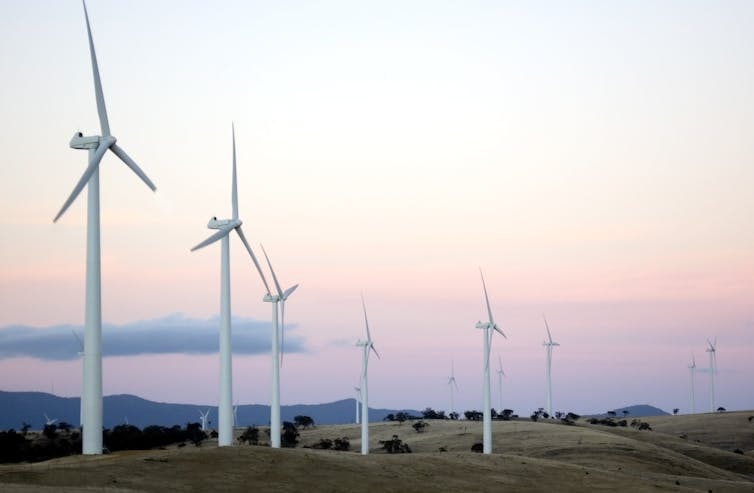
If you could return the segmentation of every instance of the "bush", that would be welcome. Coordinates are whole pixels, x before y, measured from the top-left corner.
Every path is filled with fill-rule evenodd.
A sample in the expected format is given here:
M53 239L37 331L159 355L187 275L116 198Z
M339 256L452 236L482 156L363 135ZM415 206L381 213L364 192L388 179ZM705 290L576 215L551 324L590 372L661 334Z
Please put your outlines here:
M350 450L350 443L347 437L343 437L341 438L337 438L333 440L333 449L339 451L346 451Z
M239 436L238 441L241 443L247 443L247 442L251 445L258 445L259 441L259 429L255 426L248 426L244 432Z
M415 430L418 433L422 433L429 424L423 421L419 420L420 421L415 422L412 426Z
M471 448L472 453L473 452L482 453L483 451L483 443L479 442L478 443L474 443Z
M297 445L298 441L299 433L295 425L291 422L285 421L283 424L283 432L281 435L281 446L287 448L293 448Z
M411 453L411 450L408 444L403 443L401 439L397 435L393 435L392 440L380 441L378 443L382 444L382 448L388 453L392 454L399 453Z

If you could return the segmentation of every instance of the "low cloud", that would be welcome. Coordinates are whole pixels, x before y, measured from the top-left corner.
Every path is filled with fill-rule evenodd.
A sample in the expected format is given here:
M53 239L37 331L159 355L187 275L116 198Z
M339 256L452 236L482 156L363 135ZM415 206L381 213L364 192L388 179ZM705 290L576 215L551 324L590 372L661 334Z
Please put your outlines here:
M219 316L204 320L188 318L182 315L170 315L159 319L138 321L121 325L103 324L102 347L103 356L129 356L155 354L208 354L217 353L219 349ZM18 325L12 325L0 328L0 359L19 357L30 357L45 360L71 360L79 358L80 345L74 335L75 331L83 341L83 326L61 325L40 328ZM268 353L271 348L271 322L239 317L232 317L232 347L234 355L250 355ZM296 324L288 324L285 328L285 353L305 352L303 340L295 334Z

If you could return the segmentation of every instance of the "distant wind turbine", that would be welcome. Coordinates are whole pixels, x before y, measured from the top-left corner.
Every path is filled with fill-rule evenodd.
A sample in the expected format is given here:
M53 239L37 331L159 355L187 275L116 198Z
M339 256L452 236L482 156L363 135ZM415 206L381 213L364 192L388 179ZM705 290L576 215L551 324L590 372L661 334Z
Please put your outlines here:
M57 418L53 419L51 419L46 413L44 414L45 420L45 426L51 426L55 424L58 420Z
M80 132L75 133L70 142L70 148L88 150L88 166L54 219L54 223L62 216L86 186L88 191L87 206L87 236L85 309L84 364L81 403L83 410L82 451L84 455L102 454L102 432L103 426L101 338L102 334L101 308L100 223L99 165L105 153L110 150L122 161L154 192L157 188L131 157L116 143L117 139L111 135L95 50L86 5L82 0L86 22L96 101L101 131L101 135L85 136Z
M233 411L234 427L236 427L238 426L237 415L238 406L233 406Z
M499 332L503 337L507 338L494 321L483 275L480 267L480 274L482 282L489 321L484 323L480 321L474 327L483 330L483 453L488 454L492 454L492 435L490 385L489 361L493 330Z
M368 404L368 380L367 376L368 362L370 354L373 351L379 360L379 354L374 346L371 338L365 304L363 296L362 297L362 305L364 314L367 337L365 341L359 340L356 345L362 347L362 363L361 386L361 395L362 399L361 406L361 455L368 455L369 451L369 427Z
M710 375L710 412L716 412L715 385L715 379L717 371L716 354L716 338L714 342L707 339L708 347L705 351L709 353Z
M284 331L285 303L289 296L295 291L299 284L297 284L283 291L272 266L269 258L263 246L260 245L272 275L277 294L273 295L268 292L264 297L264 301L272 304L273 313L272 317L273 321L272 344L271 343L272 359L272 394L270 410L271 447L280 449L281 445L280 380L279 372L282 361L281 357L282 347L282 335ZM280 325L278 322L278 309L280 309Z
M238 207L235 134L232 125L233 160L232 165L232 218L219 220L215 217L210 218L207 227L218 231L192 248L192 252L205 247L221 239L221 314L219 341L220 365L220 395L218 411L218 446L231 446L233 441L232 382L231 320L230 293L230 266L229 237L231 232L235 230L249 254L264 284L268 295L269 288L256 258L241 228L242 222L239 218Z
M690 394L691 414L695 414L695 379L696 365L694 356L692 354L692 363L687 367L690 371Z
M452 359L451 364L451 374L448 379L448 383L450 394L450 409L449 414L455 413L454 404L454 391L458 391L458 388L454 374L454 363Z
M206 431L207 430L208 422L208 418L210 411L208 408L203 414L201 410L199 411L201 426L202 431Z
M546 400L546 409L549 416L553 417L552 406L552 398L551 375L551 370L552 348L561 344L553 342L547 321L543 314L543 318L546 328L548 337L548 341L542 343L546 348L546 393L547 391Z
M498 376L499 394L499 402L498 413L501 413L503 409L503 377L505 377L505 373L502 367L502 360L499 354L499 364L497 372Z

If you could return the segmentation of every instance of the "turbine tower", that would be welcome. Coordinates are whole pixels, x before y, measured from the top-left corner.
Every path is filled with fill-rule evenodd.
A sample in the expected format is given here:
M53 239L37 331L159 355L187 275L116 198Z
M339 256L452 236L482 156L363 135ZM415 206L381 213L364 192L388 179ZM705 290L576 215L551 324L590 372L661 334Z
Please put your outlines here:
M503 337L507 338L494 321L483 275L480 267L480 274L482 282L489 319L489 322L477 322L475 327L483 330L483 453L488 454L492 454L492 433L490 391L490 382L489 361L493 330L499 332Z
M548 341L542 343L546 348L546 356L547 354L546 363L546 409L549 416L553 417L552 406L551 370L552 347L559 346L559 343L553 342L547 321L544 315L543 317L546 328L548 337Z
M86 264L85 327L83 359L83 376L81 403L83 417L82 442L82 453L86 455L95 455L102 454L103 409L102 404L101 305L100 231L99 165L105 153L110 150L122 161L154 192L157 188L129 155L116 143L117 139L111 135L93 40L86 5L82 0L85 16L94 84L96 102L99 118L101 135L85 136L80 132L76 132L70 142L70 148L88 150L88 166L54 219L56 223L78 196L85 186L87 187L87 241Z
M448 384L450 392L450 409L449 414L454 412L454 391L458 390L458 388L454 374L454 363L452 359L451 364L451 374L448 380Z
M498 413L501 413L503 409L503 377L506 377L502 367L502 360L499 354L499 364L497 372L498 376L499 396L499 404Z
M692 363L687 367L690 371L690 394L691 414L695 414L695 379L696 365L694 356L692 354Z
M272 393L270 410L271 414L270 421L271 448L281 448L281 442L280 385L279 370L282 363L281 355L282 347L282 339L284 331L285 302L298 286L297 284L283 291L277 278L268 256L263 246L260 245L262 249L271 273L277 293L273 295L268 292L263 299L266 302L271 302L273 311L272 318L273 322L272 343ZM280 327L278 323L278 307L280 310Z
M368 455L369 451L369 428L368 405L368 388L367 371L370 352L374 352L378 359L380 358L379 354L375 348L371 339L368 322L365 303L362 295L362 305L364 314L367 337L365 341L359 340L356 345L362 347L362 363L361 386L361 395L362 399L361 406L361 455Z
M83 358L84 356L84 344L80 336L76 331L72 330L72 332L76 340L79 347L78 355L80 359L81 363L82 373L82 380L81 378L82 386L80 396L80 423L79 427L83 427L83 418L84 414L83 399L82 400L83 392L83 383L85 378Z
M354 387L355 393L356 391L355 404L355 423L358 424L360 423L359 408L359 404L361 395L361 391L360 387Z
M220 396L218 410L218 446L230 446L233 442L232 380L231 324L230 289L230 270L229 237L231 232L235 230L246 248L269 294L269 288L256 258L241 228L242 223L238 215L238 205L235 140L234 128L232 125L233 158L232 169L232 218L219 220L215 217L210 218L207 227L218 231L191 249L192 252L205 247L221 239L221 260L220 313L221 317L219 335L220 375Z
M714 342L707 339L708 347L705 351L709 353L710 369L709 367L710 375L710 412L716 412L715 387L715 379L717 371L716 358L716 338Z
M203 414L200 410L199 412L201 425L201 430L206 432L208 423L208 418L210 410L208 408Z

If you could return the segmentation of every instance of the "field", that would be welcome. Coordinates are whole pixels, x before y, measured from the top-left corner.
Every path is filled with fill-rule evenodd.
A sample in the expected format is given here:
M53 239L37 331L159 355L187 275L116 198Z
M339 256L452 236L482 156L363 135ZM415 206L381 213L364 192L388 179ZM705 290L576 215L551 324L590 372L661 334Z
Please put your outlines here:
M494 454L487 456L469 451L474 443L481 441L482 422L456 421L431 421L425 432L416 433L409 422L371 424L371 455L361 457L358 425L321 426L301 431L299 448L274 450L260 446L216 447L211 441L199 447L173 447L163 450L121 452L95 457L67 457L42 463L0 466L0 491L12 493L48 492L135 491L258 491L281 492L319 491L338 492L373 491L427 492L514 491L578 492L591 491L653 491L754 492L754 421L747 420L754 412L733 412L727 413L641 418L652 426L652 431L581 423L571 426L553 422L521 420L493 422ZM349 437L351 452L323 451L303 447L327 438ZM410 445L413 454L385 454L377 441L389 440L394 434Z

